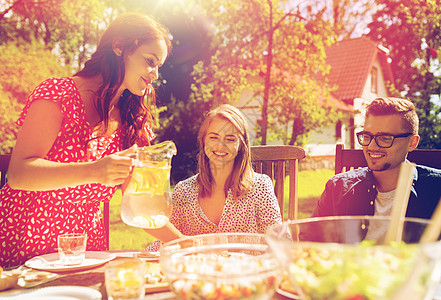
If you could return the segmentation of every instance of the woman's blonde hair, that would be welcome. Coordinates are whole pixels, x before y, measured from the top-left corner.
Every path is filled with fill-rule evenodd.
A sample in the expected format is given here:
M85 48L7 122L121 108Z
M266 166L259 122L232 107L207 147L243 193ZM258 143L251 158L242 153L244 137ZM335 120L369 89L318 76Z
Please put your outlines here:
M199 149L198 158L198 165L199 173L197 177L197 181L199 186L199 197L208 197L212 195L213 178L209 164L209 160L204 151L205 139L211 122L216 118L221 118L230 122L236 129L239 134L240 145L237 156L235 158L232 172L227 179L224 187L225 197L231 188L233 199L239 199L246 194L252 185L254 181L253 171L251 163L251 157L250 146L247 122L240 110L233 106L227 104L223 104L208 113L200 128L198 135L198 145Z

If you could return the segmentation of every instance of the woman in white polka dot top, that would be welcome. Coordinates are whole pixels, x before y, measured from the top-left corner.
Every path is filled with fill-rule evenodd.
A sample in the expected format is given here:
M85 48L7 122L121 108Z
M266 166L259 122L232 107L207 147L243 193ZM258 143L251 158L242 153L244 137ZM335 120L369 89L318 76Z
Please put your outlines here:
M140 146L148 145L155 136L150 128L151 116L147 101L154 101L154 92L151 83L158 78L158 68L162 66L170 51L171 45L166 29L149 17L131 12L116 18L105 31L92 57L85 63L85 67L72 77L48 79L39 85L29 97L17 124L22 126L12 155L8 172L8 182L0 192L0 266L5 267L21 264L33 256L57 251L57 236L62 233L84 232L88 235L87 250L107 250L101 212L99 206L100 202L109 201L119 185L124 183L130 171L136 144Z
M246 120L238 109L230 105L224 104L209 112L199 131L198 139L199 152L198 156L199 174L178 183L172 193L173 207L170 221L164 228L145 230L163 242L188 235L192 235L222 232L235 232L264 233L268 226L282 221L280 210L274 191L271 179L266 175L253 172L250 155L250 146ZM161 242L157 241L149 246L146 250L153 251L158 249Z

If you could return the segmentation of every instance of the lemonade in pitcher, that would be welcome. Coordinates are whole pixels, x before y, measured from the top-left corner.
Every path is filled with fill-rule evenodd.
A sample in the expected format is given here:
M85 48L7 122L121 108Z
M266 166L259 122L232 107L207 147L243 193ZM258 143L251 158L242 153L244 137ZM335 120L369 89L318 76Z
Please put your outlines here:
M173 142L167 141L156 145L138 148L131 179L124 193L121 204L121 218L127 224L135 227L146 228L159 228L164 226L168 221L171 211L170 179L171 161L172 156L176 154L176 148Z

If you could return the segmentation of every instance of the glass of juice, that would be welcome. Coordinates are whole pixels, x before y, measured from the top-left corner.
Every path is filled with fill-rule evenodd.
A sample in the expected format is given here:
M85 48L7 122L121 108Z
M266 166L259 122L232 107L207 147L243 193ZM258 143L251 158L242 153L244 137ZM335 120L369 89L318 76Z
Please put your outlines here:
M105 283L107 295L109 300L143 299L145 295L145 285L146 263L140 259L134 258L124 258L112 261L106 264L104 273L105 275Z

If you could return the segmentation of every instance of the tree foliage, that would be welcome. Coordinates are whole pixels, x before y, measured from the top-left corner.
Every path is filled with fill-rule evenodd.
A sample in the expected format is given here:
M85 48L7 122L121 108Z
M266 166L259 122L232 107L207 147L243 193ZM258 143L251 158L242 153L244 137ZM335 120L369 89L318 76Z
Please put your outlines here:
M0 45L0 51L2 54L0 57L0 64L2 67L0 70L0 116L0 153L11 153L16 139L18 128L15 123L28 96L39 83L49 77L64 76L69 74L68 70L60 65L54 55L40 44L34 42L17 46L15 43L11 43ZM38 58L38 64L34 63L36 58Z
M371 38L381 42L391 50L392 66L397 90L415 103L420 120L420 133L421 139L419 148L441 148L441 111L438 100L436 103L433 99L439 99L441 92L440 61L431 56L430 48L441 50L441 4L439 0L430 0L426 1L412 0L391 1L387 0L377 0L381 8L375 15L373 22L369 25Z
M161 124L156 132L159 138L173 140L177 147L179 153L173 158L172 165L172 181L175 183L197 173L197 158L198 148L197 137L198 131L203 120L203 112L209 111L209 102L200 103L191 100L187 101L179 101L173 96L167 106L167 110L160 119Z
M306 2L315 2L318 7L324 11L324 17L330 19L335 34L341 39L350 38L350 37L354 38L358 37L362 34L366 33L366 26L370 21L370 16L376 11L377 7L374 1L368 0L314 0L310 0Z
M2 86L0 84L0 113L2 117L0 119L0 154L6 154L11 153L14 146L18 130L18 127L14 124L20 112L21 106L16 103L10 93L4 91Z
M303 14L299 7L290 8L288 2L280 0L222 1L200 1L199 3L206 11L206 15L211 17L214 28L214 34L210 48L212 52L211 60L201 63L195 70L194 98L198 101L204 99L216 105L220 103L236 103L244 90L251 90L261 102L262 111L261 130L262 144L266 143L266 125L277 139L282 137L285 143L301 144L303 139L312 130L329 124L334 113L327 103L330 90L323 79L329 70L325 62L325 48L334 41L334 35L329 23L323 20L320 15ZM286 124L292 125L291 136L286 135Z
M106 4L114 2L116 0L80 0L76 1L62 0L5 0L0 7L0 63L2 67L0 71L0 108L3 117L0 121L0 140L1 144L0 153L10 153L15 142L18 129L15 122L28 96L39 83L48 77L68 76L80 68L93 51L103 31L113 16L114 11L120 6L109 9Z
M8 7L2 12L0 12L0 32L1 42L18 41L28 43L35 41L44 44L45 48L56 53L61 64L72 66L73 70L80 68L85 59L94 51L94 48L102 32L108 24L109 17L106 15L112 14L112 10L106 10L106 3L111 0L78 0L74 1L66 0L17 0L13 1L8 1Z

